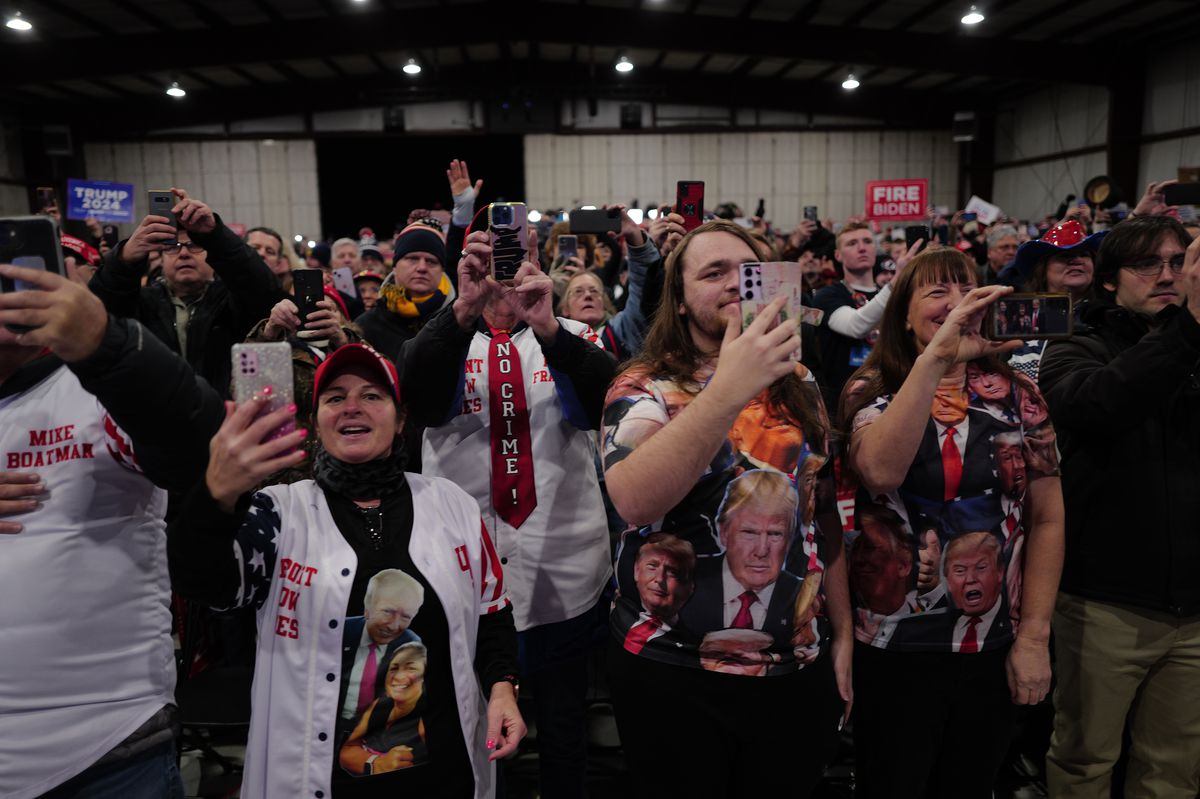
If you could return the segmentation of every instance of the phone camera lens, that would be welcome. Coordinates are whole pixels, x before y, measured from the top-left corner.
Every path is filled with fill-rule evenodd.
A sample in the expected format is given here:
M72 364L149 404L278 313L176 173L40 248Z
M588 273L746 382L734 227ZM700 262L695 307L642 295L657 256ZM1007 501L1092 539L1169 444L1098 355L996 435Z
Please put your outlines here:
M750 300L754 299L754 292L751 290L747 290L745 293L745 299Z

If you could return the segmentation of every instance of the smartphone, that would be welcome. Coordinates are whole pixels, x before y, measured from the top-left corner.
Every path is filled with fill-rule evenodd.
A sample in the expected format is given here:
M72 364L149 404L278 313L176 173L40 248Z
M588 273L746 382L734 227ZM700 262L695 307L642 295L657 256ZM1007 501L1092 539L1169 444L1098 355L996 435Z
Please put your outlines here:
M962 222L976 221L978 217L977 213L973 212L969 212L967 213L963 213L960 218Z
M332 277L333 285L338 291L353 297L357 297L358 293L354 281L352 269L349 267L343 267L332 270Z
M488 208L488 228L491 236L493 277L499 282L511 282L523 261L537 263L537 259L529 253L527 225L527 209L525 203L492 203ZM573 225L575 213L571 213L571 221Z
M675 212L684 218L683 227L689 232L703 224L704 202L704 181L677 181L677 198Z
M757 205L754 216L759 219L763 219L765 216L765 198L760 198Z
M576 235L566 234L557 236L557 251L559 260L565 262L567 259L578 256L578 240Z
M620 231L621 225L620 209L613 208L611 209L585 210L580 209L571 211L569 218L569 230L575 234L603 234L609 232L616 233Z
M119 242L119 231L117 225L104 225L102 229L102 240L104 244L110 248L115 248Z
M36 196L37 206L36 211L43 212L50 208L59 208L55 190L51 187L40 186L36 190Z
M986 336L994 341L1059 339L1070 337L1073 332L1073 309L1070 295L1051 293L1022 293L1008 295L989 306L986 321Z
M239 403L247 401L268 386L272 388L269 402L260 415L265 415L292 404L294 400L294 390L291 346L285 342L238 343L232 347L233 385L233 399ZM270 433L266 440L277 439L292 432L297 428L294 417Z
M818 206L805 206L803 210L803 215L805 219L815 222L819 222L818 213Z
M1168 205L1200 205L1200 182L1192 182L1188 183L1178 183L1167 186L1163 188L1164 202Z
M325 298L324 291L324 272L320 269L297 269L292 271L294 290L294 299L302 325L306 322L309 314L319 310L316 303ZM317 346L324 346L325 340L318 341L312 338L316 334L311 331L306 330L302 327L297 333L298 337L305 339Z
M172 227L178 228L177 220L171 209L178 203L175 197L170 191L156 190L148 190L147 215L165 216ZM163 244L175 244L174 240Z
M65 268L58 229L53 219L44 215L0 219L0 262L65 275ZM24 281L0 276L0 294L35 289L36 287ZM18 333L27 332L33 328L23 325L5 325L9 330Z
M930 229L925 225L910 225L905 227L905 236L906 248L911 248L920 239L923 243L919 252L923 250L928 246L930 239Z
M802 303L804 282L800 265L795 262L748 262L741 265L741 279L739 285L739 295L744 329L754 322L768 304L781 295L787 298L778 320L798 319L803 323L806 317ZM793 353L793 360L800 360L801 352L799 348Z

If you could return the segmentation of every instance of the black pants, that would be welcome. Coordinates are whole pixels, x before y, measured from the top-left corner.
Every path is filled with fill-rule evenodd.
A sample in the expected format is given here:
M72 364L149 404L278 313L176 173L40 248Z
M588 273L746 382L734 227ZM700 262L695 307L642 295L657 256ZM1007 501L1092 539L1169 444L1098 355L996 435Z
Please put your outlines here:
M989 799L1011 735L1015 711L1008 688L1005 667L1007 649L975 654L889 652L856 642L854 664L855 701L852 719L855 743L856 799Z
M633 797L678 797L723 799L756 795L802 799L816 786L836 746L838 722L842 708L827 653L797 674L772 677L745 677L663 664L628 653L615 638L609 644L608 673L618 728L630 775Z

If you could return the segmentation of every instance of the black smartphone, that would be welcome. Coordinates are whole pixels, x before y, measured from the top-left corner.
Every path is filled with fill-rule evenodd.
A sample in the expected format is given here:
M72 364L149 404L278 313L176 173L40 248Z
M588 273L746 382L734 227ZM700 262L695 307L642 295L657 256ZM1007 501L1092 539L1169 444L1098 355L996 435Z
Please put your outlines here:
M308 315L318 310L317 302L324 299L324 272L320 269L297 269L292 271L295 302L302 325L307 322ZM305 333L302 326L300 333Z
M985 324L985 336L995 341L1059 339L1071 336L1073 332L1073 309L1070 295L1051 293L1024 293L1008 295L989 306Z
M925 249L928 245L930 241L930 231L928 226L924 225L910 225L905 227L905 234L906 248L911 248L919 240L923 242L919 252Z
M971 212L966 212L961 215L960 219L963 223L977 220L977 213Z
M104 244L110 248L115 248L119 241L119 231L117 225L104 225L102 229L102 240Z
M1178 183L1167 186L1163 189L1164 200L1167 205L1200 205L1200 182L1190 182L1186 183Z
M59 234L54 221L46 215L4 218L0 220L0 262L65 275L65 269ZM8 293L33 289L32 285L21 280L0 276L0 293ZM26 332L32 328L21 325L6 325L13 332Z
M804 206L803 213L805 219L815 222L819 222L818 213L818 206Z
M620 210L616 208L610 209L586 210L579 209L571 211L569 217L569 228L572 234L603 234L609 232L618 233L621 228Z
M677 181L677 199L675 212L684 218L683 226L685 230L689 232L703 224L704 202L704 181Z
M565 234L557 236L557 252L560 261L565 261L570 258L577 257L578 253L578 240L576 235L570 234Z
M175 196L169 191L157 190L148 190L148 197L147 214L165 217L170 225L178 230L178 222L172 210L177 203ZM172 241L163 243L167 245L176 243Z
M36 197L37 207L35 211L42 213L46 212L49 208L59 208L55 190L51 187L41 186L36 188Z
M765 198L760 198L757 205L754 216L759 219L763 219L765 216Z

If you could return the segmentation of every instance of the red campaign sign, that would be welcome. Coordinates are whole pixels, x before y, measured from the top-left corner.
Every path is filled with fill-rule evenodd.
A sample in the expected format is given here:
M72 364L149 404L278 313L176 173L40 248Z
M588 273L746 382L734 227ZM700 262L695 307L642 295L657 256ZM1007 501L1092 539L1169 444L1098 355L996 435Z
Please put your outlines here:
M880 220L898 220L919 219L925 217L928 200L928 179L867 181L866 185L866 216L871 219Z
M228 228L236 235L240 238L244 238L246 234L247 226L241 223L229 222L231 223L226 223L226 227Z

